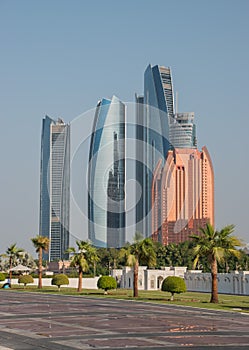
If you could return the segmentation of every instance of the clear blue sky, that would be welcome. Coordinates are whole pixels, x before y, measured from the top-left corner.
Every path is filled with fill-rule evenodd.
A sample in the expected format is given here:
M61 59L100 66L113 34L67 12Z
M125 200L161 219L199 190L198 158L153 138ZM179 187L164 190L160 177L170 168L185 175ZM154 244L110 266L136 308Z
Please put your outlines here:
M95 106L99 99L115 94L124 101L134 101L134 92L143 93L143 74L148 63L172 67L174 87L179 92L179 111L195 111L199 149L206 144L213 159L216 183L216 228L232 223L236 225L236 234L249 243L248 218L248 203L249 191L248 182L249 164L248 160L249 142L248 134L249 88L249 0L200 1L196 0L150 0L103 1L55 0L0 0L0 99L1 133L0 142L1 162L0 181L1 185L0 200L0 215L1 253L11 244L15 242L21 247L33 252L30 238L38 234L40 138L42 117L47 114L54 118L61 116L66 121L70 121L80 114Z

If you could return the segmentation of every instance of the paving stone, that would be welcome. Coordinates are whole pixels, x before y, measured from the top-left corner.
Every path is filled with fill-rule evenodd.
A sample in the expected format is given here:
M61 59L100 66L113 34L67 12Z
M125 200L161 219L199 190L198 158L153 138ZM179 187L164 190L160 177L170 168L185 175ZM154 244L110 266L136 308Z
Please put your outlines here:
M96 349L102 350L106 349L115 350L127 348L131 349L156 350L164 349L171 350L180 350L184 348L196 350L223 349L230 350L249 349L249 331L248 327L249 315L176 306L107 299L98 299L82 296L47 295L36 293L21 293L13 291L0 291L0 341L1 345L0 350L36 350L47 349L51 350Z

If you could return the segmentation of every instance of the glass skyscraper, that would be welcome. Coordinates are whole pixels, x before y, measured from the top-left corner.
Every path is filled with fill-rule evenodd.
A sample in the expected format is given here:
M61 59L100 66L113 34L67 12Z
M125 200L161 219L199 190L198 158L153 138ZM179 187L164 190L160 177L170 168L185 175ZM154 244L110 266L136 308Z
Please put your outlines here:
M137 152L136 156L137 160L136 174L137 182L140 184L142 192L139 202L137 198L136 215L136 221L137 229L142 232L145 237L151 236L151 188L153 173L156 166L159 160L165 161L167 153L170 149L169 134L169 126L174 117L174 105L173 86L170 68L156 65L154 66L149 65L144 74L144 97L136 100L137 103L144 103L142 112L141 107L137 107ZM140 164L139 159L142 159L142 164Z
M143 190L144 186L144 175L145 171L144 158L144 145L143 141L144 137L144 128L143 124L144 122L143 118L144 112L143 114L144 104L144 96L135 95L136 109L136 157L136 179L137 183L136 194L136 231L142 233L144 230L144 225L143 220L145 209L145 205L144 196L145 194Z
M172 148L197 148L196 127L194 123L194 114L193 112L189 113L184 112L186 113L178 113L176 114L174 119L173 120L170 124L169 135L169 139L172 146Z
M125 192L124 188L125 184L125 106L117 97L113 96L111 100L107 99L102 99L97 106L94 120L90 146L88 172L88 222L89 238L93 244L98 247L122 247L125 243Z
M49 252L44 254L44 259L51 261L58 259L64 259L68 258L68 254L64 253L69 246L69 227L70 205L70 125L65 123L59 118L57 122L47 116L43 120L42 126L41 149L40 187L40 215L39 234L50 238L50 245Z

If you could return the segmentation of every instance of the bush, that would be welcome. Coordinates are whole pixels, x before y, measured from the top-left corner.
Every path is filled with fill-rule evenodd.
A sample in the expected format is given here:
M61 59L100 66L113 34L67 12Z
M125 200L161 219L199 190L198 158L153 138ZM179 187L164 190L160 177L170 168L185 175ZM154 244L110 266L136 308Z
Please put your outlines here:
M34 280L32 276L30 275L23 275L19 277L18 282L20 284L24 284L24 286L25 288L27 284L35 282L34 281Z
M106 294L108 290L115 289L117 288L117 283L114 277L108 276L102 276L98 279L97 286L100 289L106 290L105 291Z
M170 292L171 294L171 300L174 300L174 294L177 293L177 294L186 292L186 285L184 279L180 277L174 276L167 276L169 277L165 278L162 284L161 290L166 292Z
M1 283L3 281L5 281L6 277L7 276L3 273L0 273L0 279Z
M59 274L55 276L54 276L51 282L52 285L54 285L58 286L60 292L60 290L61 285L67 285L69 284L69 280L67 276L64 274Z

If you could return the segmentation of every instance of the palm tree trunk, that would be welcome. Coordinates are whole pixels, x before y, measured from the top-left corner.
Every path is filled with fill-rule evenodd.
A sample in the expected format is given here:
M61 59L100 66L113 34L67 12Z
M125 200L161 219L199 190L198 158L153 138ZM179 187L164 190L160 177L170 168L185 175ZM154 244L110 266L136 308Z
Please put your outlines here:
M38 267L39 273L38 288L41 289L42 287L42 249L40 246L39 251L39 261L38 265L39 265Z
M10 256L9 261L10 268L9 272L9 276L10 284L11 286L12 274L12 270L11 272L12 266L12 256Z
M218 303L218 288L217 271L217 261L215 257L212 257L211 265L211 269L212 285L211 298L210 303Z
M139 265L138 260L137 258L134 266L134 271L133 286L133 295L134 297L138 297L138 269Z
M82 281L83 273L81 269L79 269L79 273L78 286L78 292L81 292L82 290Z

